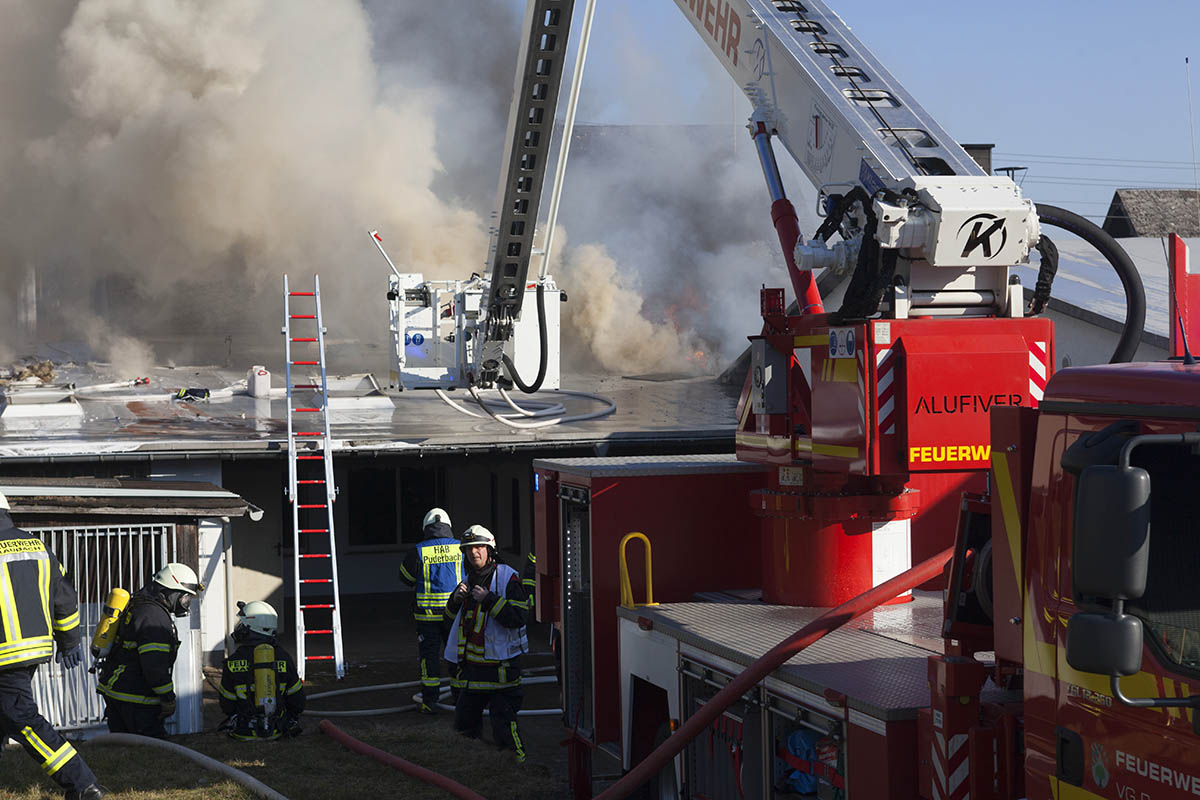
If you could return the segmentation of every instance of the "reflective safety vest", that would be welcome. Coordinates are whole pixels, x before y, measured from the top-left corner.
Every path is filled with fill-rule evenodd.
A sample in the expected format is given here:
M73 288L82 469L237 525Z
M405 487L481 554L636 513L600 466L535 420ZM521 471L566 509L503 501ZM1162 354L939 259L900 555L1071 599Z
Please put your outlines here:
M39 538L14 527L7 512L0 510L0 670L40 663L48 660L52 654L55 639L63 650L73 649L80 641L80 634L77 593L65 576L65 571Z
M424 540L417 546L415 556L414 574L402 564L402 576L414 584L416 593L414 611L414 618L420 621L438 621L442 619L443 611L452 592L463 579L463 555L457 539L445 537Z
M467 631L461 629L465 614L465 604L455 617L443 656L446 660L455 663L460 663L460 648L462 659L481 663L506 661L528 651L526 627L510 628L495 623L494 614L484 613L477 609L473 617L476 628L483 627L484 646L482 654L471 652L467 639ZM517 601L506 598L506 590L511 580L518 574L510 567L502 563L496 565L489 590L501 598L493 608L493 613L505 603L514 602L524 604L524 599Z

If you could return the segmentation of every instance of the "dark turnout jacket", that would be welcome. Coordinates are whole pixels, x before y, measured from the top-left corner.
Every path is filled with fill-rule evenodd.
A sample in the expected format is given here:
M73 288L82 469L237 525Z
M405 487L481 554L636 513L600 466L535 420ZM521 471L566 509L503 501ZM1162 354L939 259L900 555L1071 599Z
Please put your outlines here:
M256 705L255 688L255 647L266 642L274 646L275 655L277 713L287 712L297 718L305 709L305 695L302 681L298 675L294 658L273 639L256 638L241 645L225 660L219 690L221 710L228 715L252 713Z
M148 586L138 591L130 601L120 620L117 635L110 653L100 673L98 691L111 700L142 705L158 705L162 700L175 700L172 672L179 645L173 618L159 592Z
M59 562L38 537L15 527L8 512L0 509L0 638L0 670L39 664L51 658L55 641L62 651L73 649L81 642L77 594Z

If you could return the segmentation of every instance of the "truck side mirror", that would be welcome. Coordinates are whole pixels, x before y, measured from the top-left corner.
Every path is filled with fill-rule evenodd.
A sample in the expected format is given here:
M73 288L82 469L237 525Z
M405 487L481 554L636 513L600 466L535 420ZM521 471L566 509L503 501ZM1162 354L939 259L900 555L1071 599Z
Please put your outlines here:
M1151 483L1149 473L1141 468L1110 465L1093 465L1084 469L1080 475L1074 514L1072 573L1076 593L1118 600L1135 599L1144 593L1148 572Z
M1143 629L1141 620L1134 616L1125 614L1107 614L1082 612L1074 614L1068 621L1066 644L1066 660L1071 667L1082 672L1112 676L1125 676L1138 673L1141 669L1143 645Z

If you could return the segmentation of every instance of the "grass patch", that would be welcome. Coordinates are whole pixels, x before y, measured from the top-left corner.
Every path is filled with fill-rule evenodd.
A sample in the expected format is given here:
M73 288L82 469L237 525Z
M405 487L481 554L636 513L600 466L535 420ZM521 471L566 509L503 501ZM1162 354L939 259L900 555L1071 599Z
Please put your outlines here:
M557 741L561 736L561 726L555 718L526 717L521 722L523 737L537 743L525 765L517 766L512 751L498 751L490 741L468 740L452 732L450 712L431 717L410 713L370 718L339 718L332 720L343 730L366 743L457 780L491 800L568 797ZM304 732L299 738L278 742L238 742L222 734L206 733L176 737L172 740L246 772L292 800L402 797L415 800L448 798L448 794L344 748L316 730L320 715L305 715ZM112 800L248 800L254 796L242 787L179 756L149 747L122 747L84 743L77 748L108 789ZM61 792L23 751L11 747L5 751L0 772L0 798L16 800L59 800ZM396 706L405 702L400 693L382 692L313 702L326 709ZM221 717L210 687L205 690L205 728L213 731ZM551 697L540 697L531 690L554 687L530 687L533 707L547 705ZM367 684L383 682L379 675L365 675L355 683ZM485 737L490 735L485 721Z

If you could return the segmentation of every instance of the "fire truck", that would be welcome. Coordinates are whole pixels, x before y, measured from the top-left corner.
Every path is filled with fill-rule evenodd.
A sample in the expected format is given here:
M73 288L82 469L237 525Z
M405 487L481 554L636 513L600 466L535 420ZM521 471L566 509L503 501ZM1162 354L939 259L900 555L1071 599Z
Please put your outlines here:
M760 293L762 322L737 410L736 459L572 459L535 462L538 615L562 631L565 722L573 731L572 777L578 797L591 797L591 761L599 751L617 758L626 777L600 797L629 797L630 787L655 798L1127 798L1134 800L1200 796L1200 594L1191 581L1200 558L1200 492L1200 370L1186 349L1189 312L1200 298L1181 240L1172 240L1171 361L1131 364L1146 316L1141 278L1120 246L1085 218L1027 199L1008 178L989 175L938 125L822 0L675 0L753 105L749 130L759 155L792 286ZM1050 227L1082 237L1106 256L1125 290L1128 316L1111 365L1054 370L1054 326L1043 316L1058 261ZM777 168L773 143L781 144L817 188L823 223L803 238ZM826 308L813 274L846 276L841 306ZM1028 301L1013 268L1039 254L1038 280ZM625 557L629 535L645 540L646 562Z

